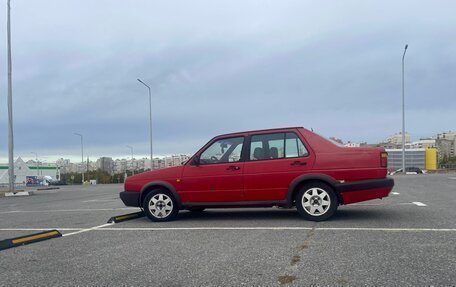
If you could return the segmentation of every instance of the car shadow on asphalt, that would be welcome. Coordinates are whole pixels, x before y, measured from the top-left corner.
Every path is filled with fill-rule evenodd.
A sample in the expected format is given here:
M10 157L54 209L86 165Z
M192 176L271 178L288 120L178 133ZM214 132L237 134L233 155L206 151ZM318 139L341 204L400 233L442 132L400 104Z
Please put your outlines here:
M383 210L376 210L372 209L368 210L364 209L363 210L357 209L345 209L341 210L338 210L336 213L329 221L355 221L360 220L358 221L375 220L392 220L396 217L391 211Z
M299 220L300 218L298 212L294 209L287 209L279 210L275 209L265 210L249 210L241 209L225 210L209 209L202 212L194 212L184 211L180 212L178 216L178 220L195 220L193 219L202 220L261 220L282 219L286 219Z
M182 221L189 221L194 220L205 221L218 220L235 220L242 221L261 220L265 221L270 220L288 220L299 221L303 220L296 209L280 209L258 210L223 210L209 209L199 213L195 212L183 211L179 213L177 220ZM354 221L377 220L381 219L382 221L395 219L396 216L389 211L383 210L372 210L344 209L342 210L338 210L334 216L326 221Z

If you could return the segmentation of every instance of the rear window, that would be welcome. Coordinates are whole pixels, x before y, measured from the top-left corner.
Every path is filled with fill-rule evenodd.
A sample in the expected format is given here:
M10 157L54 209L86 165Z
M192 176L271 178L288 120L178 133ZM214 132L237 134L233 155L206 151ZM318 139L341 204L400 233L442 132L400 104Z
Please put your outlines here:
M305 156L308 155L308 152L301 140L299 139L295 133L287 133L286 136L285 145L285 149L286 157L288 158Z
M251 138L250 149L250 160L254 161L257 160L266 160L284 158L288 158L299 157L309 155L307 150L302 142L295 133L270 133L268 134L253 135Z

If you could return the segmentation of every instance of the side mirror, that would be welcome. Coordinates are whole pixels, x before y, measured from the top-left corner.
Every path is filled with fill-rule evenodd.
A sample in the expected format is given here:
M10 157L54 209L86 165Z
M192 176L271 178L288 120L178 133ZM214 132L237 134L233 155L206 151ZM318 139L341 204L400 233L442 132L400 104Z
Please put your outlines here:
M200 165L200 159L199 155L195 155L192 160L192 165L196 165L196 166Z

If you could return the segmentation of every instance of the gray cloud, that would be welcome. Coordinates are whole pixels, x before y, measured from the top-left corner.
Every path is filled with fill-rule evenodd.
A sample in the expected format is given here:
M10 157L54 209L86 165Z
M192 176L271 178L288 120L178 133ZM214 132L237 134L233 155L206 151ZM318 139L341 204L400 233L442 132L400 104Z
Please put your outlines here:
M148 91L135 80L141 78L153 86L154 149L157 154L191 153L215 134L250 129L302 125L326 135L354 141L379 141L400 129L401 57L404 43L411 45L407 55L407 130L416 138L455 128L456 117L455 80L456 21L453 16L456 5L451 2L407 1L319 2L289 1L165 1L13 1L14 95L16 155L30 156L30 151L36 151L50 158L58 155L71 157L79 155L78 140L72 133L77 130L85 135L87 153L95 156L114 156L129 155L125 144L134 145L137 154L148 155ZM0 80L0 132L0 158L6 158L6 74ZM4 28L0 30L0 39L6 39ZM5 45L1 45L0 54L6 55ZM0 64L6 67L5 61L0 59ZM0 8L6 10L4 2Z

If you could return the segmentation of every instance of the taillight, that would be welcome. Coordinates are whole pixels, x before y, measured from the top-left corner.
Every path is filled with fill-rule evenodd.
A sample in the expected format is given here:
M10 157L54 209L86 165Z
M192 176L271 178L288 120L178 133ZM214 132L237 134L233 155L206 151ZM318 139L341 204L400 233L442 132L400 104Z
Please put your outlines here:
M388 159L388 153L386 152L381 152L380 155L380 163L381 167L385 167L385 168L387 167Z

